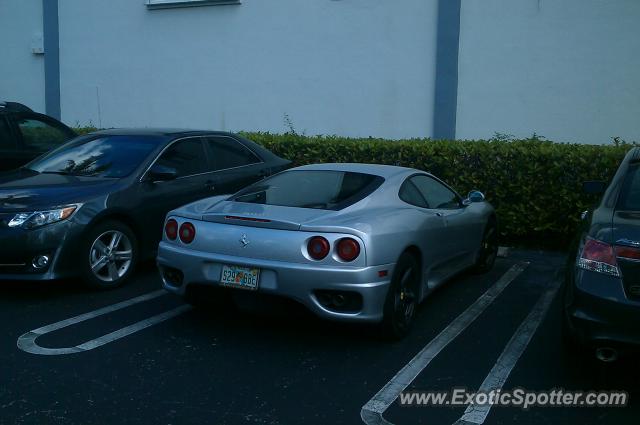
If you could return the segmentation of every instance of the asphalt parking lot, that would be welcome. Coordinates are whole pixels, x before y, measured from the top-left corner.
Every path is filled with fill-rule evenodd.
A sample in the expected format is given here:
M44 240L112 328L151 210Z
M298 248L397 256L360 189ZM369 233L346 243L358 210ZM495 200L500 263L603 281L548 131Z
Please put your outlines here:
M2 283L0 318L3 327L1 349L0 424L93 424L116 423L139 424L299 424L362 424L362 408L377 406L380 416L369 414L369 421L399 424L452 424L464 418L465 407L401 407L397 402L371 403L381 392L389 396L398 373L410 369L413 378L400 384L408 390L478 389L495 370L496 363L525 324L530 324L530 340L524 339L522 356L511 357L513 368L499 370L505 380L503 389L524 388L538 391L559 388L570 390L624 390L630 394L627 408L535 408L495 407L486 414L485 424L553 424L557 423L612 424L636 423L640 409L640 367L635 359L625 359L610 365L567 355L560 343L560 304L557 289L565 259L562 254L516 250L486 275L463 275L439 289L422 305L412 334L402 342L383 342L371 328L320 321L304 311L280 300L239 298L239 308L221 312L190 309L170 295L158 291L160 283L152 263L142 266L131 284L110 292L89 291L76 282L38 283ZM464 315L499 284L506 284L472 319ZM462 316L468 323L452 335Z

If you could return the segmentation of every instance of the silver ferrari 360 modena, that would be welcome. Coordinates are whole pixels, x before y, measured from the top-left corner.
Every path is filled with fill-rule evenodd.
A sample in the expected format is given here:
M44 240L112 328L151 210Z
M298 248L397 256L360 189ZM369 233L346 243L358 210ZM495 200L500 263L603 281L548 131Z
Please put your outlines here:
M163 239L160 244L157 260L165 288L192 303L198 302L192 290L204 286L258 291L288 297L301 303L321 317L340 320L379 323L387 335L402 338L410 328L418 305L433 289L468 267L481 272L492 268L497 252L497 225L494 210L481 192L473 191L464 199L445 183L429 173L414 169L393 166L361 164L317 164L290 169L256 183L235 194L208 198L171 211L166 218Z

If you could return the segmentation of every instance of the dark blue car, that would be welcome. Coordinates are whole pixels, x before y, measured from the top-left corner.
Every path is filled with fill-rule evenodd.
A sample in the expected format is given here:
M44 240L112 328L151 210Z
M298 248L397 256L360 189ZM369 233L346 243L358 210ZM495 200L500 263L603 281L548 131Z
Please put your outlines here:
M594 210L584 214L581 230L570 257L571 264L568 268L564 298L564 327L566 340L573 347L578 346L592 350L601 361L613 361L623 352L640 346L640 148L634 148L626 156L608 187L604 183L590 182L585 184L585 191L593 193L603 193L600 203Z

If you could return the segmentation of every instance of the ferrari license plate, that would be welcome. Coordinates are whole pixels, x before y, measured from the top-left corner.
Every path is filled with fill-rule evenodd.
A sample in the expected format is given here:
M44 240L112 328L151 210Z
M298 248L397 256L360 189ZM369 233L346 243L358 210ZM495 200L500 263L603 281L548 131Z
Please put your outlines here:
M260 269L256 268L249 268L232 265L223 265L221 274L220 283L224 286L232 287L251 290L257 290L258 288Z

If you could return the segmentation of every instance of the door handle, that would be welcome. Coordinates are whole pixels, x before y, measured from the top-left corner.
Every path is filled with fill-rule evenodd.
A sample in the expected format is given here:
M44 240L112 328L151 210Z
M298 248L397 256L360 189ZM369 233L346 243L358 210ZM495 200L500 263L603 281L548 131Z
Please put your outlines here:
M205 187L209 190L214 191L215 189L215 185L213 181L208 181L205 183Z
M439 217L443 217L444 215L443 213L439 212L435 212L435 215Z

